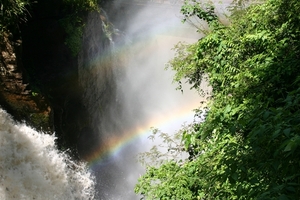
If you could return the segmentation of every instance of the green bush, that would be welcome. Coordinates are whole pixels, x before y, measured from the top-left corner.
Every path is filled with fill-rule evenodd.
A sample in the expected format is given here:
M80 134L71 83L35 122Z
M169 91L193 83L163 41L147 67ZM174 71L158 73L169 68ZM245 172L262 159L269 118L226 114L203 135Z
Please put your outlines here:
M177 57L170 62L170 67L176 71L175 80L186 79L198 90L202 79L206 74L213 89L212 101L207 105L209 109L205 121L200 124L192 124L193 128L182 130L182 138L186 152L190 154L190 158L181 163L174 160L166 162L159 166L149 166L145 175L140 178L135 190L149 199L273 199L298 199L300 195L300 104L300 69L300 28L298 12L300 8L300 2L296 0L269 0L264 3L252 5L232 16L229 26L222 25L210 10L197 3L183 7L182 12L187 16L197 16L208 22L209 28L205 36L195 44L185 47L179 46Z
M8 27L15 27L19 25L17 24L23 21L24 23L27 19L27 15L28 13L27 8L30 4L30 1L28 0L2 0L0 4L0 31L1 35L4 31L6 31Z
M79 52L81 48L81 41L83 33L84 26L84 16L87 12L96 11L100 12L99 11L98 5L99 1L97 0L63 0L63 6L67 15L62 19L60 21L61 24L64 28L67 34L67 39L66 37L65 43L69 48L70 49L73 56L76 56Z

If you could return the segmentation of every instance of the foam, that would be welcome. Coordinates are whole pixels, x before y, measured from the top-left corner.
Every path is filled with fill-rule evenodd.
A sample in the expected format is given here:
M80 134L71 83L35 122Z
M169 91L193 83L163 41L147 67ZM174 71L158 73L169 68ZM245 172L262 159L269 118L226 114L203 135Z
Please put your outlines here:
M7 113L0 108L0 199L5 200L16 199L20 200L25 199L43 199L47 200L54 199L94 199L94 179L90 172L86 169L86 164L82 163L76 164L64 153L59 152L56 147L55 142L56 138L52 135L37 132L24 124L16 124Z

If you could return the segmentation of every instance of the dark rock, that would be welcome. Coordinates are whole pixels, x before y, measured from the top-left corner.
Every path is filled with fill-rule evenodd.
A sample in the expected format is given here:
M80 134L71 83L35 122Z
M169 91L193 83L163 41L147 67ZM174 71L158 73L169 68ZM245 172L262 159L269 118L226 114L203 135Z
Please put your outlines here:
M1 106L9 112L16 119L14 120L23 121L39 130L42 130L46 132L53 132L52 114L51 109L48 102L46 101L45 97L40 94L38 95L33 95L31 92L28 80L27 79L27 73L23 65L22 60L18 58L22 56L22 47L20 39L16 40L14 39L12 34L5 33L1 39L0 44L0 49L1 53L0 58L0 102Z

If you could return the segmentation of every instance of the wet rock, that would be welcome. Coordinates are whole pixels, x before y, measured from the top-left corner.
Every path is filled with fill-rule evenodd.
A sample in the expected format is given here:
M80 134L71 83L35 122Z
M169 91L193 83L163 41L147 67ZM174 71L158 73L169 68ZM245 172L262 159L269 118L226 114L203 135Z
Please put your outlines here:
M12 34L5 33L0 39L0 102L1 106L9 112L15 119L19 121L23 121L39 130L42 130L48 132L53 132L52 114L51 109L48 102L46 101L45 97L40 94L38 95L33 95L30 89L30 85L27 79L27 75L22 63L21 59L22 53L22 44L21 39L15 40Z

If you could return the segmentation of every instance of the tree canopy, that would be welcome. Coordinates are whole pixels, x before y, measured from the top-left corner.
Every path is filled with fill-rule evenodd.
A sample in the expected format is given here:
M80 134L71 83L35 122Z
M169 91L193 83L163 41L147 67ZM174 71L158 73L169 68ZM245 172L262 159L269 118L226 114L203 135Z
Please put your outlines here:
M177 148L177 151L185 151L190 155L188 159L169 159L159 165L147 165L146 173L141 177L135 189L136 193L142 194L146 199L297 199L300 195L300 103L300 39L300 27L299 18L300 2L296 0L267 0L261 3L251 4L247 8L231 13L229 26L222 24L214 11L214 7L193 1L184 5L181 10L186 18L195 16L207 22L208 28L205 32L205 36L192 45L179 45L175 47L177 53L174 59L170 61L170 66L176 73L174 80L180 82L183 78L196 89L200 89L200 84L206 75L213 89L211 98L208 104L205 121L201 123L195 123L180 131L184 149Z

